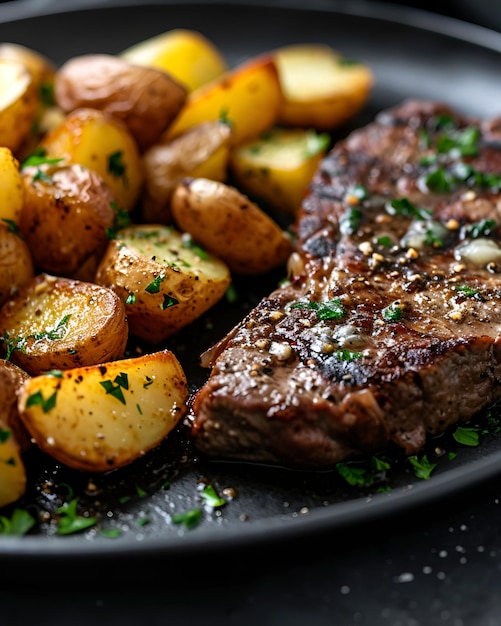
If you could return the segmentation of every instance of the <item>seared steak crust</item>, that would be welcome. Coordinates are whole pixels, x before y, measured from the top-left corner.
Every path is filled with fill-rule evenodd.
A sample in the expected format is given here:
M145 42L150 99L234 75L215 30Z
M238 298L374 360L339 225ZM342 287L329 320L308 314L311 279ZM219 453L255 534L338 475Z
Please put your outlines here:
M290 262L291 280L262 300L212 352L210 378L194 397L192 433L196 448L212 457L269 463L301 468L327 468L338 462L373 452L393 442L410 455L420 451L428 434L440 433L453 423L466 420L501 397L500 331L501 327L501 123L466 118L440 103L410 101L380 114L374 121L337 144L319 167L296 222L297 250Z

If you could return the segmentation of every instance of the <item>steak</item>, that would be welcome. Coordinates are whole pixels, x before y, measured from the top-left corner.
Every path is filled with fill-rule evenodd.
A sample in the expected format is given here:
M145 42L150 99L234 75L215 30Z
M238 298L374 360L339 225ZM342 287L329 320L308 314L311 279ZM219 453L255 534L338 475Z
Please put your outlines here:
M409 455L420 452L429 435L439 434L451 425L468 420L501 398L501 229L501 120L481 120L463 115L443 103L408 101L381 113L369 124L337 143L319 166L294 224L298 246L289 261L289 280L260 301L234 329L206 355L206 365L212 368L206 383L198 391L193 400L192 437L197 450L213 458L272 464L305 469L326 469L339 462L364 456L395 445Z

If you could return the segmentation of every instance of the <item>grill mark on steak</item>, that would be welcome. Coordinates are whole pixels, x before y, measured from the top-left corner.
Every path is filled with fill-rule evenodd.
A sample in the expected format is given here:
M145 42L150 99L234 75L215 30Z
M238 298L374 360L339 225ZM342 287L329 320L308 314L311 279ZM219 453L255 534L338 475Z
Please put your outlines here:
M415 454L424 446L427 435L440 433L452 424L466 420L501 398L500 328L501 266L500 231L501 121L484 122L463 116L441 103L410 101L382 113L368 126L354 132L332 149L316 172L295 224L300 272L264 299L211 351L211 375L193 398L192 438L197 450L216 458L278 464L298 468L326 469L341 461L374 452L394 442L408 454ZM483 261L471 253L473 244L491 251ZM440 184L452 183L450 188L440 189Z

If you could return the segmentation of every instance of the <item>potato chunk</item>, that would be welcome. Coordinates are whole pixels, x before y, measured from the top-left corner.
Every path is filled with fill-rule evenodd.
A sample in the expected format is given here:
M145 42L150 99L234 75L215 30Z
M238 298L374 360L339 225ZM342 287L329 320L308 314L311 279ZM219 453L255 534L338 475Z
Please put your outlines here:
M5 424L0 416L0 508L16 501L25 493L27 481L26 469L22 458L21 451L11 428Z
M160 444L185 414L188 391L187 381L182 367L172 352L164 350L153 354L41 375L30 379L23 384L19 398L19 411L24 424L39 447L62 463L76 469L94 472L104 472L125 466Z
M217 254L229 267L232 272L248 275L262 274L284 264L293 250L292 241L288 234L268 215L256 204L234 187L219 182L201 178L184 180L174 191L171 202L171 208L174 220L179 228L190 233L195 241L213 254Z
M0 310L0 336L3 340L3 351L7 357L31 375L54 369L68 369L74 367L93 364L122 357L127 343L128 329L123 303L112 290L90 283L40 273L21 289L16 296L7 301Z
M19 228L30 250L36 265L40 270L58 275L71 277L92 255L104 253L108 240L107 232L114 224L115 210L114 212L115 199L112 191L97 172L76 164L60 163L23 167L22 174L25 190L25 202L21 215Z
M125 303L130 333L152 344L159 343L200 316L220 300L231 281L230 271L224 262L193 245L191 238L172 227L161 225L134 225L119 230L116 239L111 241L96 273L96 282L114 290Z
M38 88L33 76L25 65L17 60L0 57L0 146L7 147L15 154L30 132L38 111Z
M18 231L9 224L0 222L0 306L4 304L9 298L13 296L35 276L35 269L32 255L26 242L20 235Z
M190 91L216 78L229 69L223 55L213 42L196 30L176 28L157 35L133 45L122 52L120 56L131 63L159 68L167 72L182 84Z
M56 103L67 113L79 108L92 108L107 112L123 121L136 140L141 151L153 144L172 121L184 104L187 94L187 89L164 71L151 67L135 65L117 56L102 54L88 54L71 58L58 69L55 76L54 91Z
M282 103L282 92L276 66L272 57L264 55L250 60L226 72L221 76L189 93L187 100L176 118L163 135L163 139L168 140L205 121L212 120L228 120L233 129L232 144L234 145L251 138L268 129L276 122Z
M144 177L140 153L136 142L125 124L119 119L99 110L88 108L81 108L70 113L45 135L40 145L48 158L60 158L66 161L79 164L98 173L111 189L115 197L118 207L126 211L131 211L135 206L140 194Z
M358 113L366 102L374 82L373 72L365 63L350 61L329 46L320 44L293 44L275 50L274 55L284 96L284 101L279 116L279 122L285 125L327 130L340 126Z
M141 217L144 222L169 224L172 220L170 209L170 198L176 186L185 176L206 177L215 180L226 180L232 130L228 124L216 120L200 123L177 137L164 143L159 142L146 151L143 156L145 183L141 201Z
M310 182L330 143L330 137L325 133L319 134L312 129L286 128L275 128L255 139L236 147L230 154L229 166L237 186L256 200L281 213L295 217Z

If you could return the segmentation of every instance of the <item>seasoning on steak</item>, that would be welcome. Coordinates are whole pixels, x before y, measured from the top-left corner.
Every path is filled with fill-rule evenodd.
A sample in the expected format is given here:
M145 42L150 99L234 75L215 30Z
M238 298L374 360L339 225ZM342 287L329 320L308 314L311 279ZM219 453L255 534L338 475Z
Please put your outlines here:
M381 449L393 442L410 455L420 451L428 434L438 434L454 423L464 421L501 398L500 330L501 326L501 119L488 122L466 117L439 103L409 101L379 114L373 122L339 142L319 166L295 225L299 242L290 281L263 299L212 352L210 377L194 398L192 432L195 448L211 457L319 469Z

